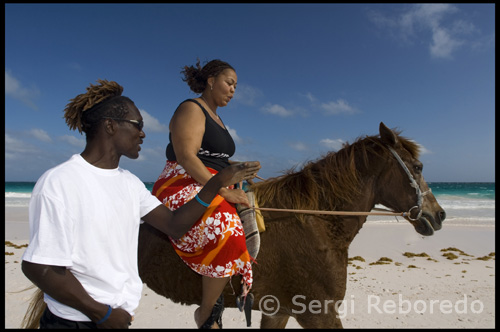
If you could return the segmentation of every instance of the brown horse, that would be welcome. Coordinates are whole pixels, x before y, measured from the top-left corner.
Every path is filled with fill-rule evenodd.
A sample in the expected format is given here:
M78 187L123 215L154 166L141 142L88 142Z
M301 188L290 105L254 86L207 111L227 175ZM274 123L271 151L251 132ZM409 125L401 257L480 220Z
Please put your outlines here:
M309 163L301 170L252 185L260 207L308 210L370 212L378 203L398 212L408 212L406 218L421 235L430 235L441 228L445 213L432 194L423 178L418 145L394 132L381 123L379 136L364 137L334 153L330 153L318 161ZM335 304L344 299L346 288L349 245L366 221L367 216L343 216L298 214L286 212L263 211L267 230L261 234L261 245L257 261L253 266L254 280L252 291L255 297L254 309L267 309L266 305L260 308L261 301L271 296L279 300L279 310L271 315L263 311L261 328L284 328L292 315L303 328L341 328L342 324L335 310ZM194 272L184 264L174 251L166 235L143 223L139 236L139 272L142 279L151 289L177 303L188 304L201 304L201 276ZM300 311L294 299L297 294L329 305L322 314ZM234 277L224 291L225 307L236 307L236 297L241 291L240 277ZM36 314L31 315L32 326L36 326ZM40 312L41 306L31 304Z
M432 235L435 230L441 229L445 214L430 191L422 175L422 163L418 160L419 148L417 144L400 136L380 123L380 136L365 137L345 146L336 153L330 153L318 161L309 163L301 170L252 185L260 208L274 208L333 211L371 211L378 203L398 212L409 212L406 218L421 235ZM254 310L267 297L272 296L279 300L279 310L271 315L262 313L261 328L284 328L290 316L294 317L303 328L341 328L342 324L334 308L335 304L344 299L347 278L348 248L368 216L350 216L314 215L263 211L267 231L261 233L261 245L257 261L253 266L254 280L252 291L255 297ZM201 298L201 276L189 269L176 254L166 236L143 223L140 230L139 247L139 270L141 278L152 290L178 303L199 305ZM297 295L329 304L329 308L322 310L325 314L301 312L292 299ZM224 293L226 307L236 307L236 296L240 294L240 278L233 278L231 285L226 286Z

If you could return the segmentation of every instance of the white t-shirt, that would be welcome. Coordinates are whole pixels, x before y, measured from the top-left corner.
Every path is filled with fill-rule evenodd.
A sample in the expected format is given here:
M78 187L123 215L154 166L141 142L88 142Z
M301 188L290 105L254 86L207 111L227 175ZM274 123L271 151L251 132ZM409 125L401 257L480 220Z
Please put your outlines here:
M37 182L33 190L29 208L30 243L22 259L30 262L47 265L65 266L72 272L92 298L99 302L126 310L132 315L138 306L142 290L142 282L139 278L137 256L140 219L162 203L149 192L142 181L130 172L119 167L115 169L106 169L98 168L90 164L77 153L67 161L45 172ZM45 294L45 301L52 312L60 317L75 321L91 321L86 315L70 307L60 303Z

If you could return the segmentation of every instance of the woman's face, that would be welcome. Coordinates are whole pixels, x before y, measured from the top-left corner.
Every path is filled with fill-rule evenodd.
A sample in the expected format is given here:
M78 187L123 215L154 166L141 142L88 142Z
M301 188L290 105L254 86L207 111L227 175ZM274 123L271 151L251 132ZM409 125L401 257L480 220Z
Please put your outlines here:
M226 69L216 77L210 79L213 83L212 95L218 107L223 107L228 105L229 101L233 98L235 91L237 83L237 76L234 70L230 69ZM211 83L209 80L209 84Z

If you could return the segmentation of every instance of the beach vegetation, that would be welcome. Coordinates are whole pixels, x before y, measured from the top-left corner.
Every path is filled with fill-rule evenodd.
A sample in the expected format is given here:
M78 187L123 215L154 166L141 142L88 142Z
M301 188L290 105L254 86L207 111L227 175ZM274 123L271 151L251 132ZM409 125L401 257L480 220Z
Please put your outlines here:
M381 257L378 261L370 263L369 265L381 265L390 264L391 261L392 263L392 259L385 257Z
M10 247L12 247L16 249L20 249L28 246L28 244L18 245L15 244L10 241L5 241L5 246Z
M453 247L448 247L450 248L442 249L441 248L441 252L451 251L455 251L459 253L460 255L472 257L474 256L468 254L461 250Z
M443 256L450 260L456 259L459 257L453 253L449 252L447 253L445 253L441 256Z
M492 256L488 256L490 255L476 258L478 260L488 261L488 260L492 259Z
M406 252L402 255L408 257L408 258L417 257L430 257L427 253L423 252L419 254L417 254L409 252Z
M363 257L359 256L354 256L356 257L349 258L348 261L358 260L359 261L365 262L365 259Z
M390 264L389 262L377 261L375 262L369 263L369 265L385 265Z

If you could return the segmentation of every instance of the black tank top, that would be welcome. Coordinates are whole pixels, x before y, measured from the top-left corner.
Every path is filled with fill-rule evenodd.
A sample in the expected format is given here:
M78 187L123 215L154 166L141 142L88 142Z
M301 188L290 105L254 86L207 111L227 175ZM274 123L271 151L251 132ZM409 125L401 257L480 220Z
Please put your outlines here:
M204 165L219 171L228 166L229 166L229 158L233 156L235 152L235 144L230 134L226 128L222 128L218 123L214 121L205 108L198 102L192 99L189 99L182 102L179 106L186 102L190 101L196 103L202 110L206 117L205 126L205 132L202 141L201 147L196 156L202 161ZM166 156L168 161L177 161L173 147L170 132L169 137L169 143L166 149Z

